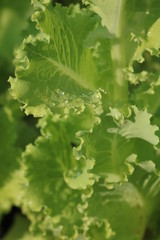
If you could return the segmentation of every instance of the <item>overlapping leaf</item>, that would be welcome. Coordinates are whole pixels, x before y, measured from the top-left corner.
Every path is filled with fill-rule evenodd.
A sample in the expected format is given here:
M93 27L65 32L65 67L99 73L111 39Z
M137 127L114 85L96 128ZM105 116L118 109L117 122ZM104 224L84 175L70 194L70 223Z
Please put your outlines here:
M28 184L25 188L24 200L26 205L34 212L38 212L45 208L50 216L54 219L53 230L61 226L61 235L66 234L71 237L75 232L74 226L78 225L81 221L81 215L78 210L78 205L82 202L81 198L82 190L87 188L87 186L93 185L94 181L93 174L90 173L95 161L83 159L85 158L76 159L73 153L72 146L75 140L74 130L76 132L77 124L72 124L72 122L54 122L51 115L40 121L41 130L42 136L37 139L34 146L32 145L28 145L23 157L26 165L26 177ZM83 117L82 120L80 124L84 121Z
M140 111L136 108L134 108L135 116L135 122L133 122L129 120L124 123L121 127L119 131L119 134L126 137L127 139L134 138L139 138L144 140L154 145L156 145L159 143L159 139L158 136L156 136L155 132L158 131L158 127L156 126L152 126L150 123L150 119L152 115L148 113L147 112L146 110L142 111Z
M111 225L112 229L114 233L110 239L118 239L122 240L127 239L131 240L134 239L142 239L146 221L145 204L142 197L134 186L130 183L124 183L121 185L115 185L113 190L108 190L103 182L95 184L93 194L88 202L88 208L87 212L89 217L95 217L100 220L107 219ZM107 240L107 237L103 238ZM99 210L97 213L97 208Z
M150 26L146 35L146 39L141 42L134 54L133 58L131 59L130 66L130 71L128 76L131 83L132 84L137 86L135 87L131 87L133 88L131 96L131 100L134 101L137 106L140 107L146 106L149 110L150 112L154 114L158 111L159 107L159 72L160 74L158 61L159 51L160 45L158 37L160 26L160 22L159 17L154 24ZM133 68L135 68L137 64L138 68L137 66L137 72L134 72Z
M133 169L132 168L126 161L127 157L132 153L133 147L133 143L128 140L116 133L109 133L108 130L111 126L115 126L111 118L112 117L102 116L101 121L101 123L94 127L93 131L89 133L84 136L84 143L83 147L84 153L88 158L92 158L95 159L95 165L93 169L93 171L96 175L105 177L107 181L111 183L113 182L117 182L121 181L125 179L125 175L131 173Z
M33 16L33 18L37 23L37 27L41 30L41 34L36 38L29 37L28 39L24 41L23 47L24 48L17 53L17 59L18 63L16 71L16 79L10 79L12 95L24 104L24 107L27 114L32 114L35 116L44 116L49 111L60 115L65 115L66 112L73 111L82 112L87 102L98 102L98 98L94 92L100 84L97 81L98 72L90 49L82 46L90 31L94 29L97 19L91 16L90 12L83 10L83 11L76 7L71 7L70 9L62 8L59 4L54 8L49 4L44 5L35 1L34 2L35 9L37 10Z
M113 189L108 189L108 186L101 180L94 185L92 197L88 199L88 207L87 211L86 224L89 219L92 219L101 221L107 219L111 225L112 229L112 233L109 239L128 239L142 239L144 234L146 224L154 230L152 231L158 231L154 229L156 224L151 222L154 218L152 214L155 210L159 201L160 193L159 189L160 183L160 178L155 173L155 168L154 163L150 161L147 161L143 163L136 165L135 168L134 173L128 177L129 183L122 183L121 185L115 184ZM102 208L97 213L96 209L102 202ZM156 236L154 232L152 236ZM106 236L104 239L108 239ZM149 221L150 217L152 220ZM123 221L121 220L123 217Z
M122 5L124 5L124 1L115 0L113 3L111 0L106 1L100 0L101 1L91 0L84 0L82 1L86 4L90 4L92 10L98 14L102 19L102 25L107 27L108 31L112 34L113 34L117 37L119 36L118 32L122 29L119 28L120 20L120 16L122 9ZM114 18L114 22L113 20Z

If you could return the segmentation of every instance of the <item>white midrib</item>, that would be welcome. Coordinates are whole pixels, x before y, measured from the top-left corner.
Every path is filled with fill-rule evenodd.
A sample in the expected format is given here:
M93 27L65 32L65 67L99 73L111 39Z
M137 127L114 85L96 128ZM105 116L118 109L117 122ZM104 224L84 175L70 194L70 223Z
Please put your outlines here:
M93 90L87 83L87 80L85 79L79 74L72 69L65 65L60 62L57 61L51 58L47 57L46 56L36 52L34 52L35 54L40 56L40 57L44 59L55 66L60 71L64 74L68 76L72 79L79 85L85 88L87 88Z
M124 2L123 0L120 0L120 7L118 8L118 12L117 16L118 14L117 21L116 26L117 24L116 29L116 33L118 38L121 37L122 32L121 31L120 25L121 23L121 19L122 9Z
M114 101L116 102L120 100L121 102L122 100L127 101L128 99L128 87L125 77L124 79L123 69L126 65L125 53L126 49L125 48L123 36L124 26L124 17L125 19L124 9L126 1L127 0L120 0L119 3L119 5L117 9L117 20L115 25L116 33L115 33L119 42L115 42L112 46L111 54L114 62L113 66L114 78L114 94L113 92L114 97ZM116 64L118 61L118 65Z
M59 71L60 71L74 80L77 84L81 85L86 88L85 80L78 74L74 70L70 68L65 65L64 65L60 62L58 62L50 58L48 58L44 56L44 57L47 61L51 63L59 69Z

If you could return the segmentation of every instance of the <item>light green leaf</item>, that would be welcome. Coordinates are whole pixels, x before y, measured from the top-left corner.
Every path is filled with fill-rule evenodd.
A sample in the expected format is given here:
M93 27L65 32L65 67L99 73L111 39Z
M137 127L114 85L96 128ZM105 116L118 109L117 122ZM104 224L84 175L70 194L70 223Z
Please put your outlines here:
M151 27L148 32L147 35L147 39L142 42L142 43L137 49L135 53L131 62L132 63L134 62L132 61L137 61L141 63L144 61L143 52L146 50L150 52L152 54L150 55L155 55L159 56L160 52L159 51L160 46L159 35L160 23L160 19L158 19Z
M1 187L0 192L0 217L4 216L3 215L3 214L8 213L11 209L13 205L16 206L20 206L22 203L22 194L23 196L22 184L25 184L26 182L24 178L24 172L23 168L19 168L19 169L14 171L14 168L12 174L12 175L5 184Z
M113 239L113 238L115 234L112 230L110 225L106 220L100 221L99 219L95 218L88 218L87 220L87 224L85 224L89 226L87 226L87 230L86 235L89 240L97 240L98 238L105 239L103 240L108 239Z
M159 143L159 139L158 136L154 135L156 134L154 133L160 129L156 126L151 125L150 120L150 118L153 116L147 112L146 109L142 111L139 111L135 106L134 108L135 118L135 122L129 121L131 120L126 120L126 121L122 126L119 131L119 134L127 138L128 139L135 138L139 138L144 140L154 145L156 145Z
M84 3L90 5L92 11L93 11L97 14L102 18L102 25L107 27L108 31L111 33L116 35L116 37L119 37L120 25L120 17L123 6L125 1L121 0L113 0L115 1L109 0L105 1L101 0L98 1L94 0L83 0ZM113 20L114 18L114 22Z

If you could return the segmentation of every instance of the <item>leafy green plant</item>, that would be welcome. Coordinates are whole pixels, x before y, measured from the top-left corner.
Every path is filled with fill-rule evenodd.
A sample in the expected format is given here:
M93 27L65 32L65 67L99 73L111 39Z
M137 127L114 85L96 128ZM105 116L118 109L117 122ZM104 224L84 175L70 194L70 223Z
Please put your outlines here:
M38 137L33 124L29 125L28 120L24 120L17 104L4 91L2 95L0 114L0 125L3 130L0 140L0 165L3 172L0 178L0 193L3 197L0 209L1 216L14 205L19 207L28 220L24 220L24 231L19 235L14 235L20 220L16 221L9 235L10 239L63 240L61 239L90 240L108 239L125 240L160 239L159 223L160 181L160 150L159 146L160 108L160 62L159 58L160 52L160 20L159 16L160 4L158 0L132 0L83 0L81 4L62 4L49 0L32 0L34 11L31 19L36 25L30 23L26 29L22 31L25 36L29 33L16 53L14 63L16 67L15 76L9 78L10 87L9 91L12 97L20 102L21 108L27 116L32 115L34 119L38 119L37 126L40 132ZM11 48L16 46L12 41Z

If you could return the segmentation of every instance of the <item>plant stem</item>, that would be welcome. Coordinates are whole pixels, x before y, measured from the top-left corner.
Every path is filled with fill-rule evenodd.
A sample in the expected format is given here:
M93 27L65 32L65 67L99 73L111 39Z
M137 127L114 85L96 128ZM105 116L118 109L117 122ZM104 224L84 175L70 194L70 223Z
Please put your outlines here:
M115 31L116 39L113 44L111 53L113 61L114 82L113 90L114 102L121 101L126 102L128 98L128 87L126 79L125 80L123 71L124 67L126 67L125 53L126 49L125 50L124 34L123 36L124 31L125 13L124 15L125 4L126 0L120 0L119 3L119 12L116 14L118 14L116 27ZM117 8L116 11L117 13Z

